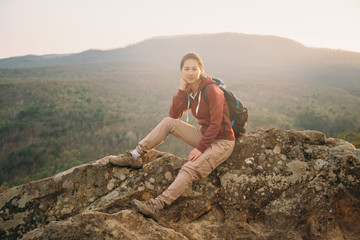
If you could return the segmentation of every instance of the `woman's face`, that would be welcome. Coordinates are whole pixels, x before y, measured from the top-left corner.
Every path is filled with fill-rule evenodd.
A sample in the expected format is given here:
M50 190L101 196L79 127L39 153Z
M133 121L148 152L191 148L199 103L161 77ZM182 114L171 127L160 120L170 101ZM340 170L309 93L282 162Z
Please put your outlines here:
M189 59L185 61L183 67L181 71L183 78L188 84L192 84L199 80L201 72L201 70L198 63L195 59Z

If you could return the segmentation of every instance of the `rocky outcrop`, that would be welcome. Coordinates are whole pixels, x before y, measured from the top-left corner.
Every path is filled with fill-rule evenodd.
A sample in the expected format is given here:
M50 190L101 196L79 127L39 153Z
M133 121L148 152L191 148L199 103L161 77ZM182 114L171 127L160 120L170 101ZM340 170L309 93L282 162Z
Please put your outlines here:
M260 130L249 133L238 140L232 156L205 179L195 183L171 206L163 210L158 222L144 217L131 207L130 203L133 198L146 200L158 195L172 182L185 160L167 153L152 151L146 156L144 168L138 170L114 167L107 164L108 157L76 167L50 178L44 179L7 190L0 195L0 239L7 239L360 239L360 151L348 142L337 139L327 139L324 134L314 131L289 131L272 129L266 131Z

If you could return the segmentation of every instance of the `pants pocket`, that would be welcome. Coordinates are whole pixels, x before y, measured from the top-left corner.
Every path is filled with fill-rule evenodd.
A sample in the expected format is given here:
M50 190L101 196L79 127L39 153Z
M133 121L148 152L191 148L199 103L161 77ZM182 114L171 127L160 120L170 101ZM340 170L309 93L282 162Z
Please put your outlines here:
M219 140L221 141L215 141L203 154L199 159L195 160L195 164L196 170L201 177L202 178L206 177L223 162L228 159L232 152L234 145L235 142L223 140Z
M210 155L206 157L206 160L209 165L210 165L212 170L213 170L217 167L215 161L214 162L214 157Z

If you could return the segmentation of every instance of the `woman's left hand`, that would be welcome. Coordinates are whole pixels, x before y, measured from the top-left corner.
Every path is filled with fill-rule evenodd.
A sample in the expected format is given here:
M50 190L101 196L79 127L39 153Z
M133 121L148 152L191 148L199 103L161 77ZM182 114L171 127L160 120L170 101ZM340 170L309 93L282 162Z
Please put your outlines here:
M188 161L194 161L203 153L201 152L197 149L195 149L197 148L193 149L190 153L188 157Z

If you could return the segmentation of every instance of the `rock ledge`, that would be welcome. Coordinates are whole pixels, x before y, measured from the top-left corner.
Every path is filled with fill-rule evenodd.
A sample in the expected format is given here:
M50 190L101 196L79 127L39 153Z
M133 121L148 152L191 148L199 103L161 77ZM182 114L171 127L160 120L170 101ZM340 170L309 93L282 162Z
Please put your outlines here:
M107 164L107 157L90 163L78 166L49 178L33 182L7 190L0 195L0 239L275 239L359 239L360 233L360 151L348 142L337 139L327 139L323 133L315 131L303 131L270 129L266 131L260 130L248 133L238 140L232 156L215 170L209 177L193 184L172 206L163 210L158 222L145 218L131 207L130 203L133 198L146 200L158 195L172 182L185 160L167 153L152 151L146 156L144 168L138 170L114 167Z

